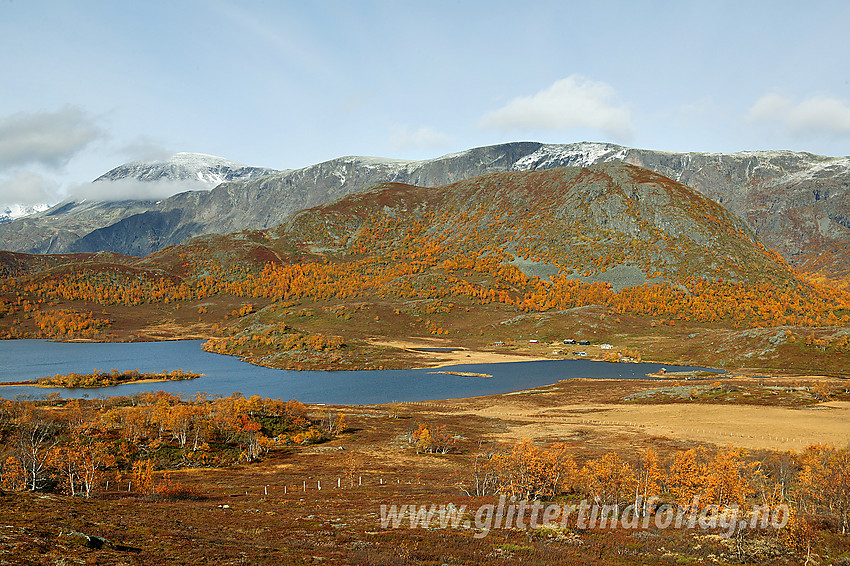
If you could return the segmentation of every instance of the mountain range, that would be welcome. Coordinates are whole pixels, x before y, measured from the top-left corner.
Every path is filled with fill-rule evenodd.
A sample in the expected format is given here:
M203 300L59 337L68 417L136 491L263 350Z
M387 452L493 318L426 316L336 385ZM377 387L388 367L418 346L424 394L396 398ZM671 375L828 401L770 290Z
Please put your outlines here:
M187 190L161 200L68 200L45 211L0 224L0 248L35 253L112 251L141 257L202 234L221 234L247 229L267 229L288 220L294 212L366 190L380 183L393 182L425 187L436 187L494 172L544 170L559 167L584 167L607 162L620 162L640 166L687 185L718 203L745 223L764 245L779 252L785 260L815 278L846 287L850 271L850 159L784 151L743 152L734 154L654 151L601 143L550 144L520 142L477 148L429 160L411 161L364 157L343 157L300 169L280 171L241 165L227 160L196 154L179 154L166 161L130 163L117 168L95 180L92 185L111 183L174 183Z

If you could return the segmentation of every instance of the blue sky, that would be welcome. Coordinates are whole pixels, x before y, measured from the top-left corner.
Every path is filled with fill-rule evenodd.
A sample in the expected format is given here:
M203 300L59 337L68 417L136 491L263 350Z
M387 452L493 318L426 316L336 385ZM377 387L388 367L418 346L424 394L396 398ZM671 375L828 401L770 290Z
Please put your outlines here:
M167 2L0 0L0 202L56 201L97 176L126 161L159 158L180 151L208 153L252 165L282 169L300 167L347 154L422 159L483 145L520 140L552 142L609 141L649 149L728 152L762 149L789 149L838 156L850 155L850 2L688 2L598 2L346 1L248 2L178 0Z

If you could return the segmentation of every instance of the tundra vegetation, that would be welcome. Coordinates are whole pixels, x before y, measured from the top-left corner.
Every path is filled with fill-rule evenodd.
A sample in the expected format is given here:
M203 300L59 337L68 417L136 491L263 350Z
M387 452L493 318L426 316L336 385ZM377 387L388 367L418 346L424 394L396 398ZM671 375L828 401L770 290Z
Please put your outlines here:
M253 462L273 448L323 442L345 430L344 416L326 416L315 422L309 419L304 405L294 400L286 402L253 396L247 399L240 395L210 398L202 395L189 399L161 392L109 398L96 403L78 400L62 401L54 394L48 402L4 401L0 407L3 447L0 483L4 489L55 490L74 496L82 492L89 497L103 489L105 481L111 477L114 484L125 476L135 479L136 492L148 495L169 492L164 486L175 486L169 482L154 482L154 470L226 465L236 462Z
M661 438L599 443L590 436L560 440L496 440L492 435L494 420L468 416L469 404L441 404L438 411L413 404L338 409L256 397L182 398L162 393L91 400L17 400L0 404L0 482L8 532L0 546L39 565L61 555L108 563L191 563L196 559L221 560L242 556L254 563L299 562L305 556L318 556L331 563L364 564L431 563L453 559L485 564L590 563L659 564L692 562L778 564L839 563L850 549L849 449L815 444L796 451L747 450L739 447L683 443ZM381 530L376 511L384 503L463 506L468 520L481 505L492 504L499 495L562 505L584 499L623 508L636 503L639 515L652 518L668 509L688 513L696 500L719 516L735 506L746 511L757 505L788 505L792 512L781 530L757 523L756 528L700 529L629 528L574 528L496 529L479 539L471 529L412 528L407 518L398 529ZM109 546L99 550L76 546L57 534L72 530L108 540ZM189 553L183 541L188 532L200 540Z

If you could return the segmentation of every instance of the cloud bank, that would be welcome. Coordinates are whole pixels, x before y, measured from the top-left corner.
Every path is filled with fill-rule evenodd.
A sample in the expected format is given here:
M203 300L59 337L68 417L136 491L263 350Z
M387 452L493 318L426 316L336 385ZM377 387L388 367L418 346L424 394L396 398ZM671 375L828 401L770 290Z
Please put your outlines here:
M618 96L614 88L606 83L589 79L580 75L574 74L553 84L547 88L533 95L517 97L501 108L487 114L480 120L480 126L484 128L507 130L556 130L560 131L583 127L598 130L622 139L628 139L632 137L633 126L629 109L624 105L617 103Z
M0 118L0 168L11 167L34 164L55 168L63 166L75 155L96 139L103 138L106 134L95 124L95 120L78 107L67 106L55 112L17 113Z
M188 191L210 190L211 188L208 184L201 181L185 180L178 181L170 180L144 181L128 178L116 180L102 180L73 187L69 192L70 196L78 200L84 199L102 201L147 200L156 201L164 199L176 194Z
M768 93L760 98L750 109L747 118L749 122L757 122L778 124L794 134L840 136L850 135L850 105L846 102L833 97L822 95L813 96L798 102L792 100L773 93Z

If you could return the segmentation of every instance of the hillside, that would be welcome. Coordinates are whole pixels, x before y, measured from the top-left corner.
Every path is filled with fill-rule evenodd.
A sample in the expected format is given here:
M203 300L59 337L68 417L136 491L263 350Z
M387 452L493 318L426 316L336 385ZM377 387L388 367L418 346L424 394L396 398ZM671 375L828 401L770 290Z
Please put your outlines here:
M712 201L679 184L644 169L620 164L606 164L583 168L562 168L540 172L497 173L434 188L389 183L338 201L296 214L292 219L272 232L282 240L303 249L349 254L361 247L381 250L381 254L402 254L415 234L422 234L441 260L499 258L531 277L569 276L610 283L616 287L639 285L651 279L677 283L693 275L748 282L788 276L782 265L759 249L757 240L742 222ZM612 270L623 274L626 285L605 278Z
M696 189L744 220L766 247L779 251L784 259L817 280L834 285L847 285L850 248L850 160L783 151L747 152L733 154L653 151L598 143L554 144L522 142L474 149L421 162L361 157L345 157L297 170L274 172L260 169L238 179L216 178L225 181L214 190L185 192L159 202L94 204L96 215L77 205L59 208L0 225L0 240L7 249L32 252L91 251L108 250L143 256L196 235L275 227L296 211L364 190L383 181L434 187L493 172L539 170L567 166L582 166L611 161L621 161L645 167ZM111 178L139 175L135 167L124 166L109 173ZM172 174L160 168L157 174ZM104 205L104 215L97 207Z
M5 280L0 335L111 340L205 337L210 351L239 355L257 364L296 368L410 367L435 361L398 343L434 340L475 351L489 350L499 342L517 354L553 356L552 343L571 335L618 343L613 359L638 357L739 368L798 367L844 375L848 364L850 296L800 280L779 255L764 248L746 224L718 204L683 185L645 169L617 162L587 167L493 174L432 188L390 182L299 213L273 230L202 236L139 260L121 256L79 256L62 265L45 263L41 256L6 255L5 263L17 262L19 277ZM609 354L596 349L591 354L602 358Z

